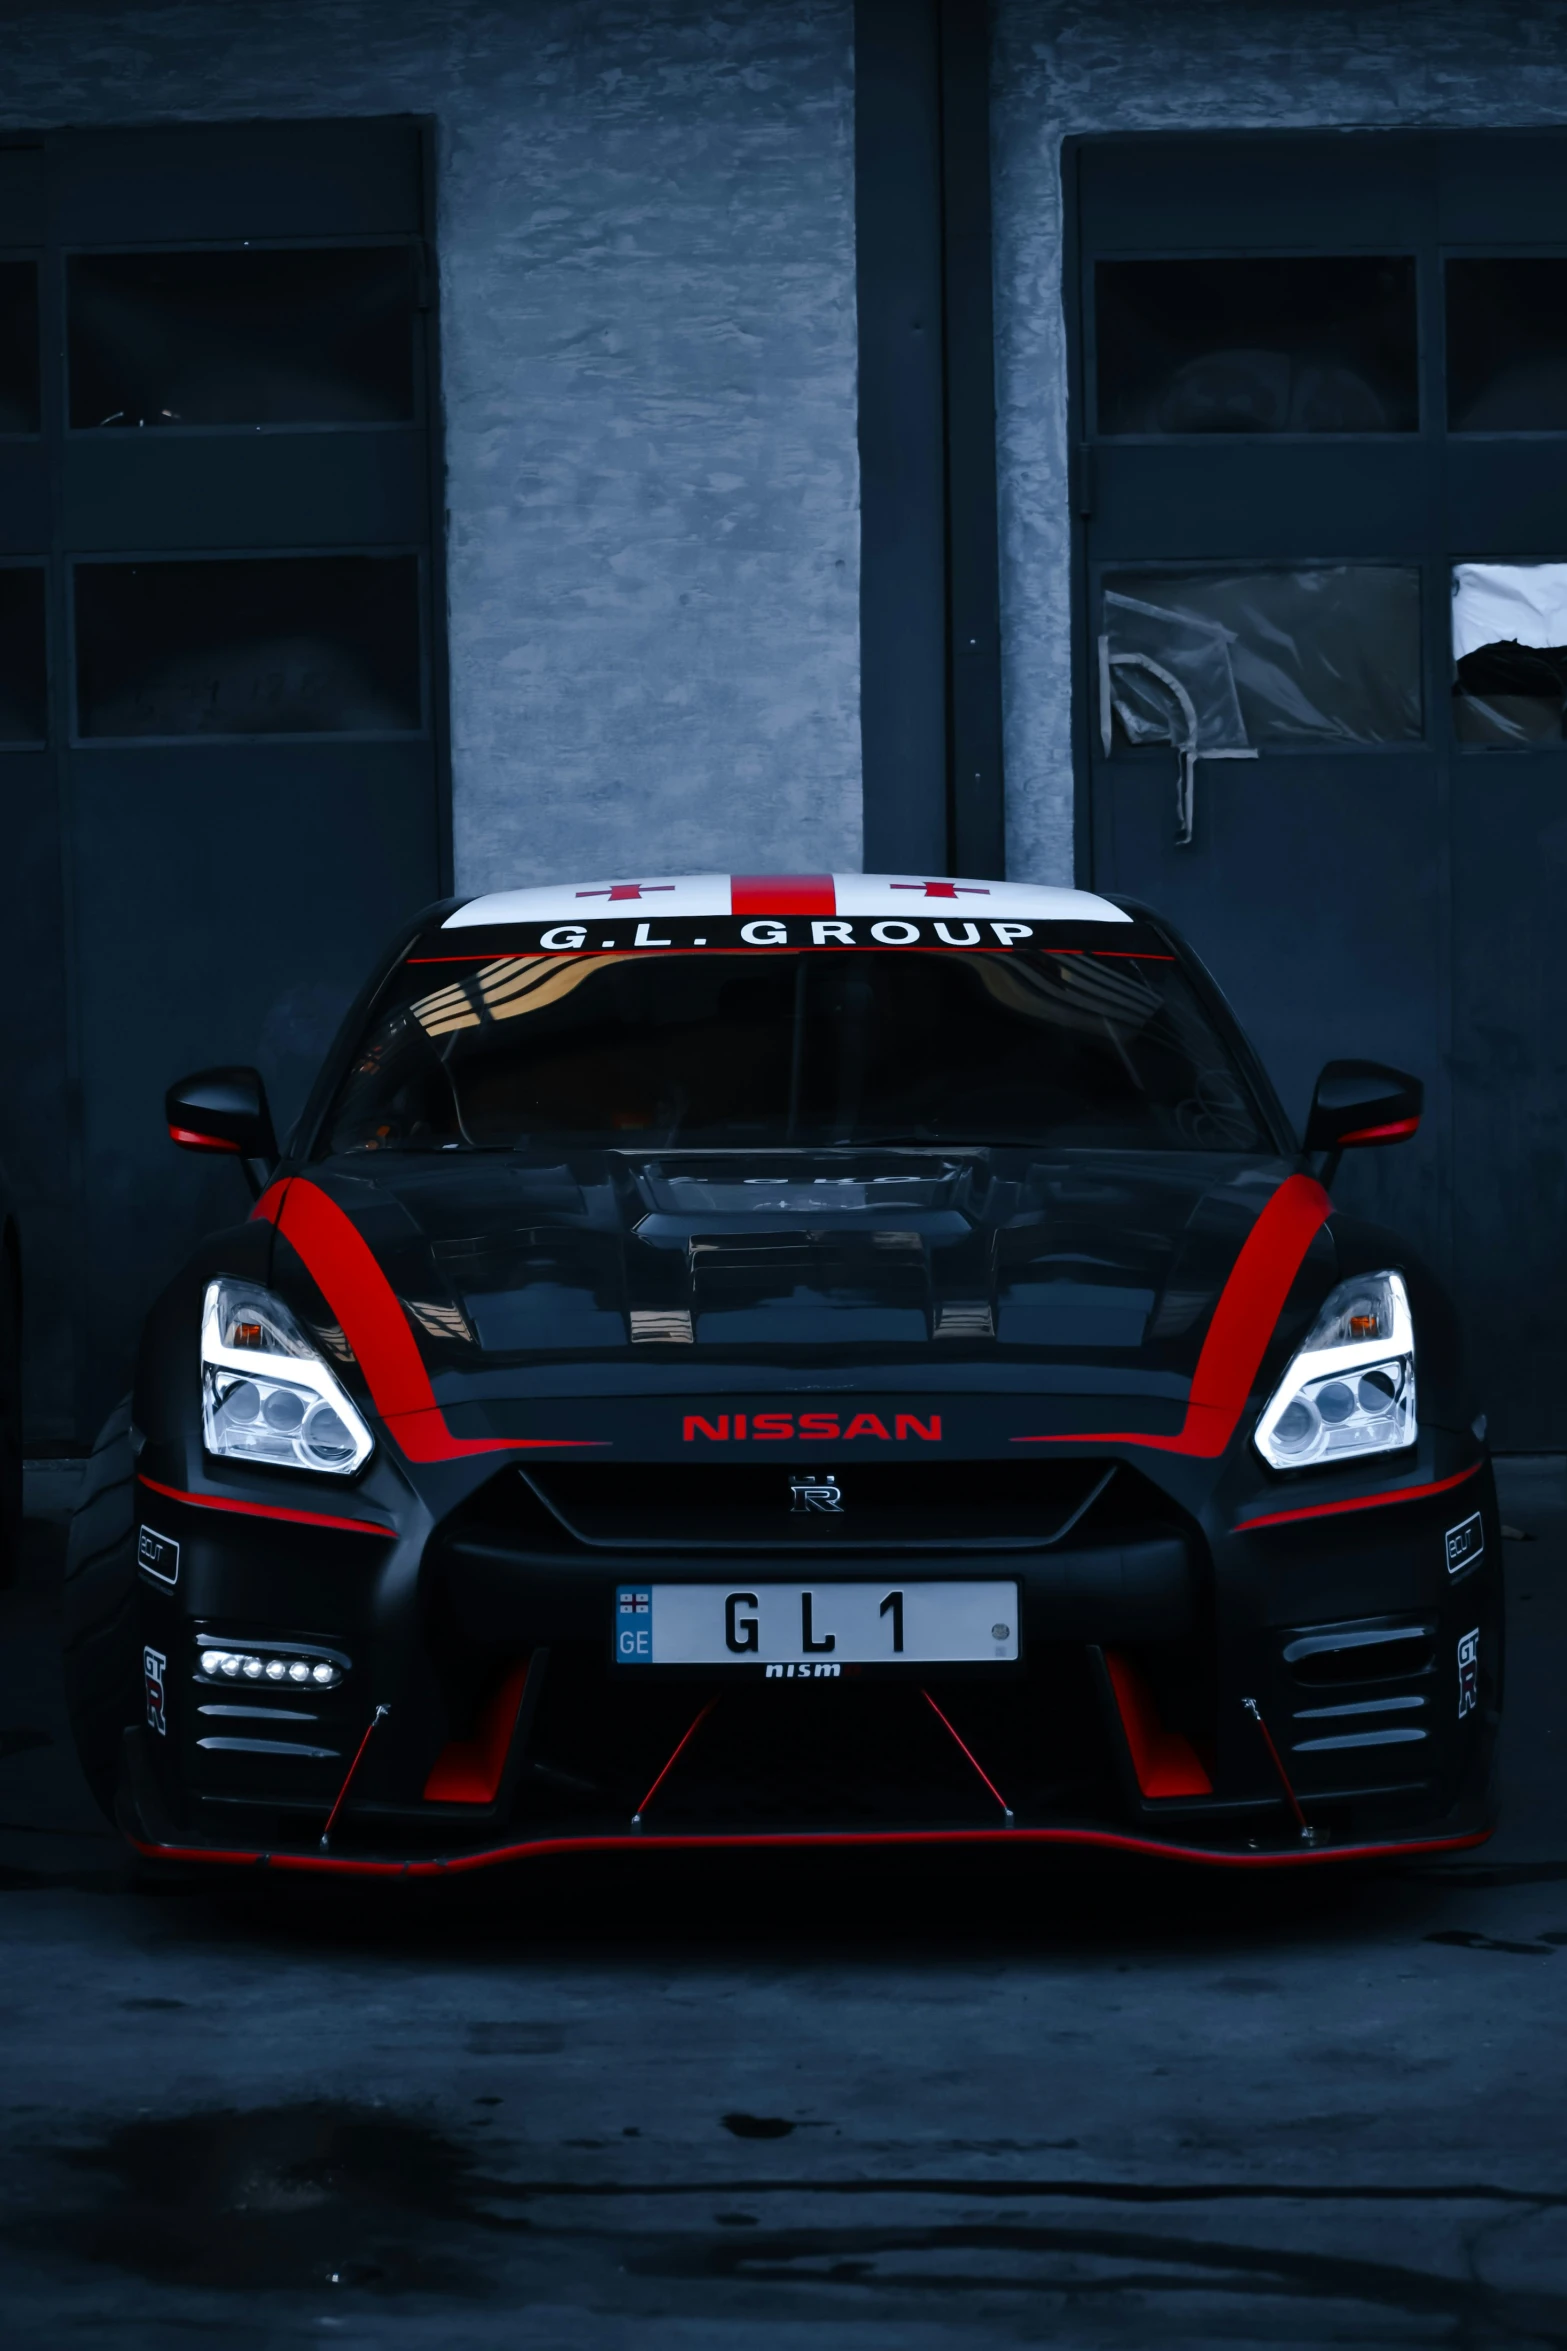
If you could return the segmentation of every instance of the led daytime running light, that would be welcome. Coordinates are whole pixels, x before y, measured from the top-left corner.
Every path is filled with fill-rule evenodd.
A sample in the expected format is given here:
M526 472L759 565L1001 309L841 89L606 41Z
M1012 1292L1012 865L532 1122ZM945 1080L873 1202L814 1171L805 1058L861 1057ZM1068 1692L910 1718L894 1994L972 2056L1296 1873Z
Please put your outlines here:
M345 1668L335 1659L319 1653L251 1651L202 1642L198 1648L198 1679L213 1683L240 1683L252 1686L323 1689L337 1687L345 1677Z

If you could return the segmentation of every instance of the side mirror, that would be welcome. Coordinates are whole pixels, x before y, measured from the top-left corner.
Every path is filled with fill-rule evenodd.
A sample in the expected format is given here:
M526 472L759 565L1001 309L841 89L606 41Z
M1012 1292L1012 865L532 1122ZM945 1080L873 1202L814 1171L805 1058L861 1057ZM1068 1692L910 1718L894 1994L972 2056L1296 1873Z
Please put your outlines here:
M236 1066L199 1071L169 1087L164 1101L170 1138L180 1147L197 1151L224 1152L239 1157L253 1196L258 1196L269 1179L278 1154L263 1082L255 1068Z
M1345 1148L1386 1146L1409 1139L1418 1131L1425 1094L1421 1080L1382 1064L1345 1059L1326 1063L1316 1084L1304 1139L1304 1151L1328 1153L1330 1163L1324 1181L1335 1171L1339 1156Z

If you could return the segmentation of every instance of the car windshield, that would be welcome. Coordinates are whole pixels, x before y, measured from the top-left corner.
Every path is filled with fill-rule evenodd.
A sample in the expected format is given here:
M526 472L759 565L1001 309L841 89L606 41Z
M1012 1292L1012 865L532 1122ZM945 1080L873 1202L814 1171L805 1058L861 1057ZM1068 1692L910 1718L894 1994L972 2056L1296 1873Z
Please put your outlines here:
M948 1143L1088 1147L1092 1150L1271 1150L1269 1128L1232 1050L1171 955L1088 952L711 952L706 955L499 955L456 981L424 964L404 964L383 994L322 1129L323 1152L511 1150L572 1145L610 1150Z
M403 966L380 1001L321 1132L324 1152L526 1149L536 1144L639 1149L965 1143L1262 1152L1272 1147L1264 1118L1231 1049L1172 956L1049 951L967 953L916 951L502 954L456 980L414 963Z

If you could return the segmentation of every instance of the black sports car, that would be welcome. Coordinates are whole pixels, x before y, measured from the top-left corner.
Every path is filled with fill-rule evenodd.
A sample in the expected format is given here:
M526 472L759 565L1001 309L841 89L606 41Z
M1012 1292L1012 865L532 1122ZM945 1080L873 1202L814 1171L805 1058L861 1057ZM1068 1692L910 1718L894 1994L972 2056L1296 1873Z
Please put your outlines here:
M1486 1835L1503 1666L1499 1531L1491 1472L1446 1297L1394 1234L1334 1214L1325 1186L1344 1147L1397 1143L1419 1124L1419 1083L1375 1064L1329 1064L1300 1144L1211 979L1169 928L1149 912L1076 892L906 877L698 877L509 893L435 907L414 923L353 1011L281 1156L254 1071L209 1070L170 1090L174 1142L238 1155L259 1197L249 1221L204 1242L148 1318L133 1397L106 1429L72 1539L67 1663L77 1737L91 1781L143 1853L218 1864L430 1875L573 1848L747 1841L997 1839L1108 1846L1258 1866L1472 1844Z

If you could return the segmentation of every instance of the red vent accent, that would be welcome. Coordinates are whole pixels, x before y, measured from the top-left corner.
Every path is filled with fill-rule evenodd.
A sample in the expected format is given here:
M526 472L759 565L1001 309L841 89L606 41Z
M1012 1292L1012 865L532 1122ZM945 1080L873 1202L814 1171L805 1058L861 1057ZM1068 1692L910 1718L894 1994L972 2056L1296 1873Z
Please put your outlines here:
M830 916L836 912L834 881L832 875L731 876L732 916Z
M485 1805L495 1801L516 1725L529 1669L526 1661L512 1668L482 1710L472 1740L449 1743L432 1768L424 1789L425 1801Z
M1140 1791L1146 1799L1209 1795L1213 1784L1189 1742L1182 1735L1165 1730L1152 1692L1140 1669L1125 1653L1106 1649L1105 1660Z

